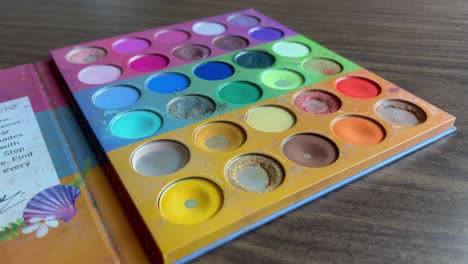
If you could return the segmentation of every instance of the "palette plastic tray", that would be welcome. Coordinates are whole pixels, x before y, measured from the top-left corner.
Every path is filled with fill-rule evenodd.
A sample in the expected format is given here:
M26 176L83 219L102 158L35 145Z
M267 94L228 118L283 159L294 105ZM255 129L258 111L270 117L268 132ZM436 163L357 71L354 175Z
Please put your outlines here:
M82 44L53 51L52 55L97 142L110 163L114 181L152 260L187 261L257 226L266 222L454 131L454 117L305 37L253 10L244 10L229 14ZM166 38L160 37L167 32L178 33ZM188 45L195 49L179 52Z

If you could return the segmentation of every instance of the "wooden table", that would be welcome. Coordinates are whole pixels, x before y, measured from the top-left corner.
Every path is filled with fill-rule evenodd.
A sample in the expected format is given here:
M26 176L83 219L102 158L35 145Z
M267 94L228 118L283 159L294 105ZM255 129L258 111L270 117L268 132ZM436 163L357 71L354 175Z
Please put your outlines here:
M48 59L48 51L59 47L252 7L298 31L456 116L458 132L334 192L237 239L230 243L200 258L195 263L436 263L468 263L468 149L466 144L468 125L468 2L464 0L404 0L382 1L375 0L341 1L322 0L282 1L275 0L265 1L167 1L143 0L139 1L83 0L64 1L52 0L32 0L10 1L2 0L0 12L0 68Z

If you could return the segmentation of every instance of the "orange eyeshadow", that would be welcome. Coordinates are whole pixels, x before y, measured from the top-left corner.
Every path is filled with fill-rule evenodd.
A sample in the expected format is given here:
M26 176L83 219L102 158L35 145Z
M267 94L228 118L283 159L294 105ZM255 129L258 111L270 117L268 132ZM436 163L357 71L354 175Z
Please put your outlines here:
M384 139L385 135L385 131L379 124L372 120L363 117L353 116L349 116L340 119L334 123L332 129L335 135L348 142L355 145L372 145L376 144L380 142Z

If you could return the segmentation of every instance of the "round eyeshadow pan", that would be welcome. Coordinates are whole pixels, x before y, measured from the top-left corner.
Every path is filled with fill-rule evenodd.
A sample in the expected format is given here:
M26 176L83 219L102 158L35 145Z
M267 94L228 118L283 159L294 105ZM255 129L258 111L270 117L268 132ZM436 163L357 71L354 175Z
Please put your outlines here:
M250 154L238 157L229 162L225 170L226 177L229 183L240 190L252 192L267 192L275 189L280 186L284 179L284 171L281 165L275 160L269 157L257 154Z
M206 58L210 55L211 51L209 48L203 45L195 44L187 44L189 45L184 45L177 48L173 51L174 56L181 59L188 60L198 60Z
M376 111L379 116L383 119L397 125L406 126L414 126L423 123L426 119L426 115L422 109L415 105L411 103L399 100L390 99L380 102L376 107Z
M194 24L192 28L193 31L198 34L208 36L216 35L224 33L226 30L226 26L220 23L214 22L199 22L195 24Z
M157 93L166 94L180 92L188 88L190 84L190 79L186 76L182 74L178 73L164 73L154 76L150 77L146 84L147 88L151 91Z
M316 114L328 114L336 112L341 106L341 101L334 95L330 93L324 91L316 90L305 90L307 91L302 91L295 95L294 102L297 108L305 112Z
M339 119L333 123L332 128L333 133L340 138L354 145L373 145L377 144L382 141L385 137L385 131L382 126L375 121L364 117L356 116L346 116Z
M241 49L246 48L249 44L248 40L240 36L230 35L226 36L222 36L215 39L213 43L214 46L220 49L227 50L237 50Z
M164 176L175 172L183 168L189 160L190 156L189 150L182 144L178 142L169 140L159 140L157 141L149 142L136 149L132 156L131 161L133 167L136 171L145 176Z
M198 95L186 95L173 99L168 105L168 112L174 117L178 119L189 120L200 119L208 116L214 112L216 108L215 104L212 100L207 97Z
M66 55L66 59L70 62L76 64L87 64L92 63L98 61L102 59L107 55L107 51L105 49L98 47L83 47L81 48L76 48L72 50Z
M272 41L280 39L284 36L284 33L280 30L275 28L267 27L262 27L260 28L256 28L250 31L249 35L253 38L260 41Z
M252 27L260 23L260 19L254 16L248 15L235 15L228 18L228 22L232 25L240 27Z
M117 52L120 53L134 53L143 51L150 47L150 43L148 40L141 38L129 38L127 39L122 39L117 41L112 45L112 49Z
M336 83L336 89L342 93L351 97L364 99L371 98L378 96L381 92L381 88L374 82L368 79L360 77L348 77L341 79Z
M255 129L260 131L273 133L276 132L281 132L285 131L289 129L295 124L296 120L294 114L288 110L282 107L269 105L252 108L247 114L246 120L249 125Z
M122 72L120 68L116 66L112 65L93 65L85 68L81 70L78 74L78 78L82 83L93 85L107 83L116 80L121 76Z
M164 30L166 31L161 31L156 33L153 38L157 43L170 44L179 44L184 42L190 39L190 37L191 37L189 33L183 30Z
M234 73L234 68L230 65L226 63L214 61L215 62L207 62L199 65L195 68L194 73L196 76L202 79L207 80L222 80L227 78L233 75Z
M240 81L236 81L238 82L233 82L225 85L221 87L218 91L218 96L223 100L229 103L236 104L247 104L252 103L258 100L262 95L262 91L260 87L252 83L248 82Z
M226 122L212 122L204 125L197 129L194 135L194 141L197 146L201 149L205 151L213 152L217 151L221 151L225 152L234 150L240 147L244 143L246 139L246 135L243 129L236 125L232 123Z
M234 58L234 62L240 66L247 68L267 68L273 65L275 61L275 57L266 52L259 51L255 51L249 50L251 51L244 51L237 54Z
M272 88L283 90L288 90L296 88L300 86L304 83L304 77L299 73L295 71L286 69L272 69L264 72L261 77L261 81L266 85Z
M273 51L279 55L282 56L286 57L297 58L302 57L306 55L311 51L309 47L306 45L298 42L282 41L283 42L276 43L273 47Z
M139 90L134 87L123 85L116 86L103 88L97 91L93 96L93 103L98 107L104 109L117 109L125 107L133 104L140 98L140 94Z
M327 166L334 162L338 156L338 151L336 145L329 140L321 136L313 134L297 134L299 135L294 135L286 139L282 147L283 152L286 157L293 162L302 166L315 168Z
M166 56L158 54L147 54L143 55L139 55L130 59L128 64L129 68L130 68L136 71L146 73L163 69L164 68L169 64L169 60Z
M112 134L117 137L124 139L139 139L147 137L154 134L155 132L159 130L162 125L162 118L156 113L144 110L136 110L123 113L113 118L110 124L110 129Z
M223 203L223 196L222 192L217 185L207 180L198 178L191 178L178 181L168 186L161 194L158 204L162 214L167 220L173 223L181 225L191 225L203 222L214 216L220 209Z
M314 75L319 76L330 76L335 75L343 71L343 66L338 62L337 61L325 58L311 58L306 60L305 60L302 65L303 68L308 72Z

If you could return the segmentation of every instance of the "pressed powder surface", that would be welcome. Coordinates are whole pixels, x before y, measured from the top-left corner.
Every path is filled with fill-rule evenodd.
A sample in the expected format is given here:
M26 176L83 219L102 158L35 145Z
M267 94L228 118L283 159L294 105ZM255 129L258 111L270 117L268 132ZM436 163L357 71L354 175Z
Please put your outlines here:
M335 135L348 142L352 144L359 145L372 145L377 144L382 141L385 137L385 129L376 122L367 118L358 116L348 116L339 119L333 124L332 129Z
M297 107L303 111L315 114L328 114L336 112L341 106L341 101L337 97L330 93L318 90L310 90L304 91L299 93L295 96L294 103Z
M173 52L174 56L175 56L181 59L188 60L198 60L206 58L210 55L211 52L209 48L205 46L197 44L187 44L189 45L184 45L175 49Z
M200 149L211 152L218 151L230 151L234 150L238 148L245 142L246 138L246 134L242 128L232 123L226 122L212 122L204 125L197 129L194 135L194 142Z
M145 73L148 72L160 70L164 68L169 64L169 60L166 56L158 54L148 54L144 55L140 55L129 60L128 67L136 71Z
M206 97L198 95L189 95L185 96L179 97L169 103L168 110L169 113L176 118L181 119L190 120L203 118L208 116L215 111L216 106L214 102L210 99Z
M103 109L117 109L134 104L140 97L140 92L136 88L129 86L119 85L121 86L115 86L98 90L93 96L93 101L95 105Z
M286 57L297 58L302 57L306 55L310 52L310 48L304 44L296 42L283 41L278 43L273 46L273 51L279 55L282 56Z
M263 192L270 191L278 187L283 182L284 176L284 172L282 166L272 158L256 154L249 154L233 159L227 166L225 172L227 180L235 187L245 191L256 192Z
M202 79L209 80L220 80L225 79L233 75L234 71L233 67L227 63L214 61L215 62L207 62L199 65L195 68L194 73L196 76Z
M77 64L86 64L95 62L100 60L106 56L107 54L106 50L102 48L96 47L85 47L83 48L78 48L74 49L68 53L66 57L69 62Z
M235 63L243 67L248 68L267 68L273 65L275 61L275 57L266 52L258 51L245 51L236 55L234 59Z
M346 95L357 98L371 98L375 97L379 95L381 90L379 86L374 82L368 79L359 77L348 77L338 81L336 85L337 90Z
M260 19L254 16L248 15L235 15L237 16L232 16L228 18L228 22L232 25L240 27L252 27L256 25L260 22Z
M182 43L190 39L190 34L187 32L183 30L165 30L167 31L162 31L157 33L154 35L154 39L156 43L167 44L177 44Z
M320 58L310 58L305 61L302 66L305 70L314 75L321 75L328 76L335 75L339 73L343 70L343 66L338 62L330 59Z
M116 80L121 76L122 72L120 68L116 66L112 65L93 65L85 68L78 73L78 79L82 82L86 84L102 84L110 82Z
M111 132L114 136L125 139L138 139L150 136L160 129L162 125L162 118L157 114L149 111L137 110L136 111L132 111L121 114L115 117L111 122L110 129L111 127Z
M426 119L426 115L422 109L415 105L411 103L399 100L385 100L377 105L376 111L379 116L385 120L397 125L406 126L414 126L423 123Z
M261 98L262 92L261 88L253 83L240 81L242 82L235 82L227 84L221 87L218 91L218 96L223 100L230 103L237 104L247 104L252 103Z
M133 53L140 52L145 50L150 46L150 42L148 40L140 38L132 38L128 39L125 39L119 40L114 43L112 47L113 50L120 53Z
M295 123L295 117L293 113L286 109L278 106L261 106L253 109L248 112L246 119L247 123L255 129L260 131L267 132L280 132L285 131L291 128Z
M183 145L175 141L163 140L148 143L138 148L134 153L131 161L134 168L137 171L141 174L147 176L161 176L173 173L183 168L190 158L189 150Z
M295 71L286 69L272 69L263 73L261 77L262 82L268 86L272 88L283 90L288 90L293 89L298 87L304 83L304 77L299 73Z
M267 27L263 27L261 28L257 28L250 31L250 36L255 39L261 41L272 41L277 40L282 38L284 34L281 30L274 28Z
M164 74L159 74L150 78L146 85L149 90L153 92L158 93L166 94L178 92L185 90L190 84L189 78L182 74L178 73L162 73Z
M185 225L190 225L199 223L205 221L215 215L219 210L223 203L223 195L221 190L213 183L207 180L199 178L189 178L173 183L162 192L158 202L161 212L166 219L176 224Z
M283 145L282 149L285 156L293 162L306 167L319 167L328 166L336 160L338 156L338 151L336 145L331 141L321 136L313 134L298 134L300 135L295 135L287 139Z
M223 24L215 22L197 22L192 28L193 31L198 34L208 36L216 35L224 33L226 31L226 27Z
M236 50L246 48L249 44L248 40L240 36L228 35L230 36L223 36L215 39L213 43L214 46L221 49L226 50Z

